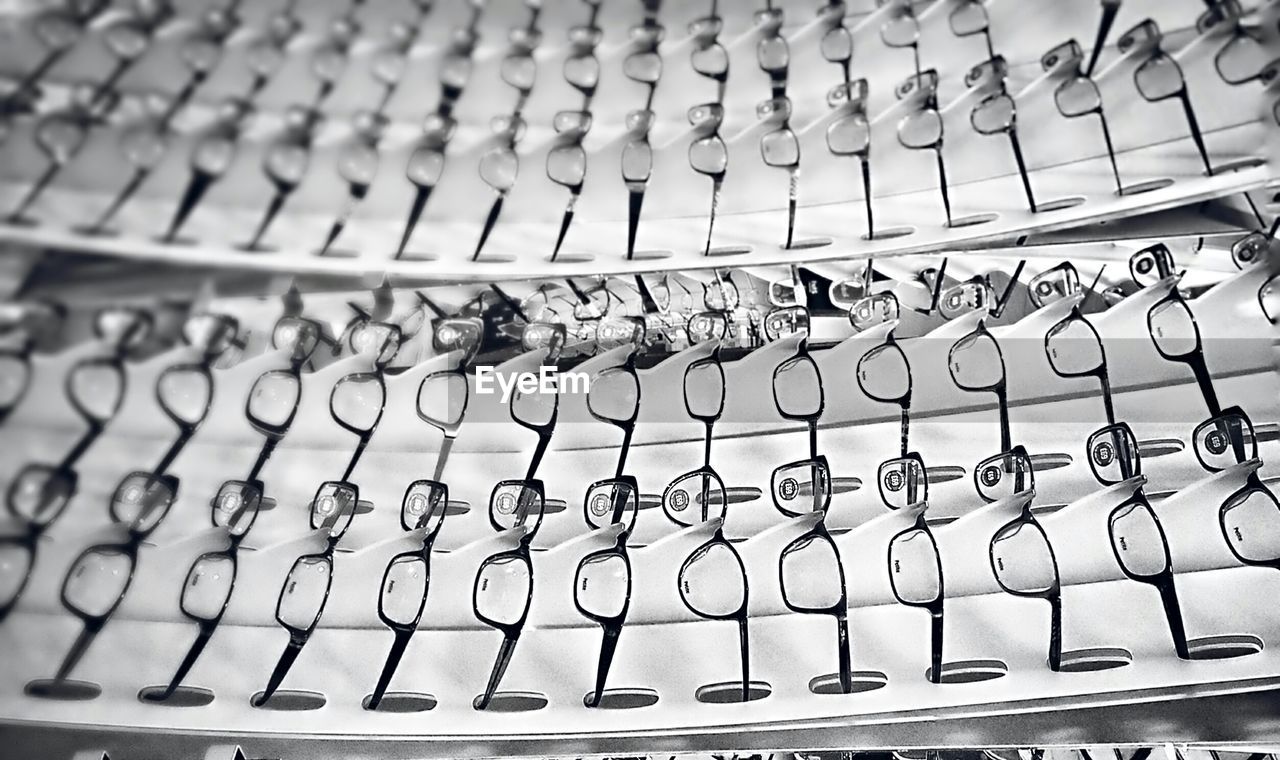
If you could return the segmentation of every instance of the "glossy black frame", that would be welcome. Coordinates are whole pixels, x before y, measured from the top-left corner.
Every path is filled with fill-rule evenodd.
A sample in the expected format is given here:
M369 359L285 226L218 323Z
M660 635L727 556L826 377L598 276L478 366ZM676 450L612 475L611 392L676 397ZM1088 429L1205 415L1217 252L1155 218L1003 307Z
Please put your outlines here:
M1099 382L1104 409L1106 423L1113 426L1116 422L1113 398L1105 346L1098 331L1084 315L1078 302L1069 314L1046 331L1044 339L1044 350L1050 366L1054 373L1064 378L1093 377ZM1101 358L1099 364L1092 370L1076 372L1062 372L1054 360L1050 345L1053 337L1064 332L1072 322L1082 323L1096 340Z
M948 353L948 368L957 387L966 392L990 392L996 395L999 414L999 422L1001 441L1001 452L1013 449L1011 438L1010 419L1007 389L1007 368L999 342L987 328L984 321L979 321L974 330L957 340ZM955 376L952 358L958 348L964 343L971 344L984 337L992 341L1000 361L1001 379L991 386L971 387L960 385Z
M921 511L913 525L893 535L887 543L886 564L891 590L900 604L929 611L931 621L931 646L930 656L931 666L928 671L928 679L935 684L941 684L945 636L945 584L941 556L936 540L925 518L925 511ZM934 599L926 601L911 601L901 595L895 581L893 547L900 539L912 535L921 535L927 538L934 551L938 584L938 594ZM925 504L927 511L928 495L927 470L919 453L909 452L904 455L880 464L877 478L882 500L887 508L896 510L884 495L884 473L886 469L909 461L914 463L922 474L921 482L925 492L918 495L915 504Z

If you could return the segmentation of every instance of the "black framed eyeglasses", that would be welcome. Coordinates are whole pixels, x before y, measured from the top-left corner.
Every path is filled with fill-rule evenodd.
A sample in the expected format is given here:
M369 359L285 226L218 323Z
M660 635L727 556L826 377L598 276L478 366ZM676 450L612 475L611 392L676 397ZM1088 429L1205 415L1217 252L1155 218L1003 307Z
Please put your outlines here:
M896 126L899 143L909 150L930 150L935 152L940 192L948 228L953 225L949 188L943 151L944 124L938 109L937 95L938 73L931 69L910 77L898 85L894 92L899 100L907 99L918 100L920 107L903 117Z
M318 625L326 607L333 580L333 557L339 542L351 524L359 499L358 485L343 481L327 481L319 487L311 504L309 517L311 529L326 533L326 545L321 552L301 556L296 559L284 581L276 606L276 621L289 635L289 640L269 677L266 687L252 698L251 704L257 708L266 705L282 683Z
M910 3L894 3L893 16L882 25L879 31L881 40L886 47L895 48L911 48L914 62L914 70L917 76L921 73L919 48L920 28L919 22Z
M1272 65L1276 57L1267 51L1260 28L1246 26L1243 22L1244 11L1237 0L1220 0L1206 9L1197 20L1196 29L1201 34L1217 33L1225 28L1230 37L1218 50L1214 57L1215 68L1225 83L1235 86L1259 79L1266 81L1275 78L1276 72Z
M779 577L783 600L788 609L796 613L829 615L836 619L837 629L838 679L842 693L850 693L852 689L851 658L847 618L847 588L839 551L825 525L825 517L832 495L829 466L824 456L787 464L775 469L771 478L771 490L775 507L786 516L795 517L816 513L820 517L811 528L784 547L779 557Z
M478 570L473 589L473 612L478 620L503 633L503 638L484 692L473 701L473 709L486 710L495 695L516 648L528 614L533 594L533 574L530 546L541 523L545 506L545 493L542 481L534 479L499 481L491 495L489 509L490 524L498 531L521 530L518 547L487 557Z
M1245 484L1225 499L1219 509L1219 522L1225 542L1237 560L1246 565L1280 568L1280 503L1275 494L1261 479L1256 468L1250 468ZM1198 425L1193 434L1193 446L1202 467L1211 472L1219 472L1231 467L1257 461L1257 437L1248 416L1238 407L1232 407Z
M853 156L859 159L862 177L862 187L867 220L867 240L874 240L875 236L870 159L871 127L867 112L868 84L866 78L850 81L846 81L834 87L827 95L827 105L840 114L827 126L825 137L829 151L836 156ZM849 34L841 25L837 28Z
M579 613L602 626L603 636L594 690L584 696L584 706L599 707L604 697L607 677L629 607L632 584L631 565L625 544L633 529L639 509L639 488L634 476L620 475L615 478L594 483L588 490L584 504L584 515L589 526L598 531L613 525L621 526L612 546L588 554L580 561L575 574L574 601Z
M470 387L464 371L460 368L430 373L422 381L418 390L416 409L419 418L441 431L443 439L438 452L433 478L438 480L442 477L453 443L457 437L469 403Z
M1121 422L1108 425L1093 432L1086 441L1086 452L1091 470L1096 480L1103 485L1117 485L1142 474L1140 452L1136 437L1128 424Z
M112 497L109 510L112 521L127 528L127 537L123 543L99 544L85 549L72 564L63 581L60 596L63 607L83 622L83 628L62 661L55 676L56 681L66 680L123 600L132 582L142 542L156 529L172 507L178 490L178 479L171 475L160 475L144 472L133 472L121 480Z
M925 519L928 502L928 479L923 461L918 453L911 453L882 463L877 472L878 486L882 502L891 510L919 510L914 524L890 538L887 554L888 574L892 591L900 604L928 610L931 621L930 667L927 676L932 683L941 683L944 647L944 588L941 557L936 541Z
M1000 80L999 91L989 95L976 105L970 113L970 124L977 133L990 136L1003 134L1008 138L1030 210L1033 214L1040 210L1035 197L1018 133L1016 104L1012 96L1008 94L1003 78L1007 70L1003 57L996 57L971 71L967 80L974 78L976 72L983 68L994 69Z
M1189 305L1174 284L1166 296L1153 305L1147 312L1147 323L1149 334L1158 353L1166 360L1187 365L1192 372L1210 415L1217 415L1221 410L1212 375L1205 359L1202 339L1197 321Z
M425 210L432 192L441 179L445 166L447 146L456 130L456 122L448 113L454 101L461 93L461 89L469 75L471 63L468 52L467 56L447 55L442 63L441 75L442 87L442 100L437 112L427 117L423 136L409 157L405 169L405 176L415 188L414 198L409 209L394 258L398 260L403 256L413 233ZM456 81L450 83L451 76L456 76Z
M1176 586L1168 542L1158 517L1150 505L1140 483L1133 494L1109 514L1108 529L1113 552L1122 571L1129 579L1155 587L1159 592L1176 654L1181 659L1191 659Z
M641 387L635 364L636 352L632 352L622 365L604 369L593 378L587 400L588 411L597 419L619 428L623 434L615 475L622 476L639 412Z
M382 370L371 372L359 372L350 374L342 378L334 385L330 395L330 415L340 427L357 436L357 443L340 480L346 481L354 471L379 424L385 407L386 385Z
M910 363L904 351L891 331L885 338L885 342L869 350L859 359L856 377L862 392L870 398L883 403L897 404L901 410L900 428L901 432L901 455L905 457L909 450L909 431L913 381Z
M697 132L688 149L688 156L691 168L696 172L708 177L712 183L712 193L709 216L707 243L703 255L709 255L715 220L728 163L728 147L719 132L724 118L724 107L719 103L706 103L690 108L687 119Z
M634 256L639 222L646 190L653 168L653 149L648 136L657 115L646 104L646 109L629 112L626 118L626 125L629 138L622 151L620 159L622 177L628 191L628 220L627 259L631 260ZM656 85L651 85L649 99L656 90Z
M999 414L1001 450L1006 452L1012 448L1007 392L1007 372L1002 351L997 341L981 320L975 329L955 343L949 351L948 365L953 381L960 389L970 392L990 392L996 395Z
M711 538L693 551L683 562L677 577L677 587L682 601L691 612L704 619L737 622L741 664L741 687L740 700L747 703L751 698L749 635L748 615L749 585L744 563L736 548L724 537L722 518L718 523Z
M211 502L211 523L226 530L229 542L227 549L203 553L190 566L180 594L180 611L198 626L197 636L167 685L161 690L145 690L140 694L146 701L163 702L172 697L197 661L215 632L229 604L237 577L239 548L257 518L263 499L263 483L252 480L238 481L232 480L223 483Z
M1110 125L1104 108L1100 90L1087 71L1081 68L1085 55L1077 41L1073 39L1053 48L1041 58L1042 67L1047 73L1061 68L1066 70L1065 78L1054 89L1054 102L1060 114L1070 119L1093 115L1097 115L1118 195L1134 194L1145 188L1141 185L1128 190L1121 181ZM1095 58L1100 51L1096 49L1092 52Z
M381 704L397 668L416 630L426 603L430 584L431 555L433 546L447 513L449 500L448 487L443 483L431 480L418 480L409 485L402 500L400 519L402 529L408 532L422 531L422 541L418 548L395 555L387 565L381 582L378 609L379 618L393 633L392 643L374 690L364 702L364 709L377 710Z
M809 434L809 457L817 457L817 442L818 422L825 405L825 397L820 370L808 350L806 337L800 341L795 355L785 360L773 370L772 387L775 406L780 416L787 420L806 422ZM792 307L802 310L807 321L808 312L801 307Z
M1082 288L1078 272L1072 262L1063 262L1033 276L1028 282L1028 297L1036 309L1041 309L1048 305L1073 296L1081 292Z
M1122 35L1117 44L1123 55L1142 47L1146 48L1146 58L1136 68L1133 75L1134 83L1140 95L1149 102L1156 103L1170 99L1177 99L1181 104L1190 135L1202 160L1207 175L1212 176L1214 171L1194 107L1191 101L1183 71L1179 63L1161 48L1162 35L1154 20L1148 18Z
M1110 425L1116 422L1105 348L1098 332L1084 315L1076 304L1069 315L1054 325L1046 332L1044 342L1045 352L1051 367L1055 373L1064 378L1093 377L1099 381L1105 413L1105 422Z
M284 131L268 147L263 159L262 170L275 190L250 240L242 246L243 250L258 251L271 226L302 182L307 173L312 155L313 142L323 117L317 112L296 106L290 108L286 115Z

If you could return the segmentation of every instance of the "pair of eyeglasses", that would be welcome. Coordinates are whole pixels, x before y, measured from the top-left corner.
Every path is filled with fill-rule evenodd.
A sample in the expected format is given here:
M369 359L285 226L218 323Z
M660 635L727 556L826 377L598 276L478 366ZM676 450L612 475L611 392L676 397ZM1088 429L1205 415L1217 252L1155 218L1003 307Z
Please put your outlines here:
M263 161L262 169L275 191L250 241L241 247L248 251L257 251L272 224L304 179L310 163L313 142L322 118L319 112L292 105L286 113L284 131L268 148Z
M193 317L184 324L183 337L187 344L200 350L202 355L198 361L180 364L166 368L157 379L156 396L163 411L178 428L178 433L152 472L156 478L163 476L195 434L209 412L213 394L212 363L238 339L238 323L230 317L212 314L201 314Z
M398 331L395 326L384 323L372 323L365 338L359 343L364 349L357 352L374 358L374 370L370 372L356 372L341 378L334 386L330 395L330 414L340 427L357 436L357 443L340 479L343 483L350 478L382 418L386 399L385 368L398 348Z
M84 36L89 26L110 4L107 0L94 0L82 5L73 4L69 6L49 8L38 12L32 20L30 26L31 32L45 50L45 56L34 66L25 72L2 102L4 108L11 108L23 103L35 91L49 71L71 51Z
M1168 361L1186 364L1192 372L1210 415L1217 415L1221 410L1212 375L1205 360L1201 335L1197 321L1189 305L1176 286L1171 287L1168 294L1149 309L1147 315L1148 330L1157 352Z
M399 86L408 62L408 55L428 10L423 12L415 24L410 24L403 21L394 21L387 32L388 39L373 53L370 70L373 77L382 87L383 92L373 113L380 115L384 114L387 107Z
M283 8L269 17L263 30L247 44L244 56L248 68L252 76L251 83L245 97L250 103L263 91L283 65L286 58L286 49L303 27L302 21L294 14L297 0L287 0Z
M712 6L710 15L696 19L689 24L688 31L694 42L695 47L691 52L690 59L692 67L697 74L716 83L716 103L723 103L728 80L730 63L727 49L723 45L718 38L723 29L723 20L718 14L718 0L712 0Z
M542 480L529 479L502 481L495 486L490 498L489 515L491 527L500 532L514 530L522 531L517 547L488 557L479 567L473 588L473 611L478 620L503 633L503 638L484 692L473 701L473 709L484 710L489 707L513 656L528 615L533 593L533 574L530 546L541 524L545 508L545 492Z
M1094 377L1099 382L1104 409L1106 424L1115 424L1116 420L1106 354L1101 337L1076 304L1068 316L1051 327L1045 334L1045 352L1051 367L1056 374L1065 378Z
M1247 26L1243 21L1245 14L1238 0L1222 0L1210 6L1197 20L1196 29L1201 34L1216 34L1225 29L1231 38L1214 54L1215 67L1223 81L1234 86L1257 80L1269 81L1276 76L1275 57L1266 48L1261 30L1256 26Z
M712 182L712 189L707 240L703 255L710 255L715 220L728 163L728 149L720 133L724 117L724 108L719 102L696 105L687 112L688 120L697 133L688 150L689 162L694 171L708 177Z
M419 222L432 192L439 182L445 168L446 152L448 144L456 130L457 122L445 112L452 110L452 101L441 102L437 112L427 117L424 127L424 134L417 147L410 156L405 171L406 176L416 190L395 255L397 261L404 255L408 242ZM470 58L463 59L470 65Z
M1259 477L1256 468L1248 474L1244 485L1225 499L1219 510L1219 521L1224 539L1235 557L1243 564L1262 567L1280 568L1280 503L1275 494ZM1249 418L1240 407L1232 407L1200 424L1193 433L1193 443L1200 465L1210 472L1218 472L1237 465L1257 459L1257 436Z
M252 698L251 704L256 707L264 707L276 692L318 625L328 601L333 579L333 557L339 542L351 524L359 499L359 490L355 484L343 480L324 482L318 489L310 506L310 526L312 531L326 531L326 545L321 552L301 556L296 559L284 581L276 606L276 621L289 633L289 640L269 677L266 687Z
M878 488L882 502L893 511L919 510L914 524L890 538L887 555L888 572L891 588L898 601L903 605L928 610L931 620L931 665L926 676L933 684L941 683L944 647L944 590L941 556L932 532L925 519L928 502L928 479L923 461L918 453L911 452L904 456L881 463L877 473Z
M968 392L995 393L998 402L1001 451L1008 451L1012 449L1007 390L1007 372L1002 351L995 338L986 327L984 322L980 321L973 331L956 342L949 351L948 366L954 383L961 389Z
M353 119L354 136L342 149L338 157L337 171L347 185L347 196L341 209L331 225L319 255L323 256L328 254L360 204L367 195L372 182L376 176L380 162L379 145L389 123L387 117L378 112L361 111Z
M853 55L853 40L851 32L844 22L847 11L846 3L841 0L828 0L827 4L817 10L818 17L826 21L827 26L819 43L819 49L824 60L837 65L841 70L843 83L849 84L851 80L851 62Z
M1178 62L1161 48L1162 35L1154 20L1146 19L1123 35L1117 43L1122 54L1127 54L1142 49L1145 58L1134 71L1134 83L1140 95L1149 102L1154 103L1176 98L1181 104L1190 134L1205 168L1206 175L1212 176L1214 171L1196 113L1190 98L1184 74Z
M477 261L497 223L507 196L517 181L519 170L519 157L515 149L527 126L518 111L510 115L495 118L491 124L492 130L499 141L499 145L482 156L479 165L480 176L496 195L483 224L481 233L471 260ZM528 58L532 61L531 53Z
M630 28L633 50L623 61L623 72L630 80L648 86L644 108L629 112L626 117L626 127L629 137L621 156L621 172L629 193L627 259L631 260L634 256L640 216L645 192L653 168L653 151L649 141L649 134L656 117L652 109L653 101L662 71L662 59L657 48L665 36L665 28L656 22L656 14L651 18L647 15L644 24Z
M828 106L840 113L828 126L825 134L828 148L834 156L853 156L858 158L861 167L862 183L867 220L867 240L875 239L870 158L871 135L867 109L868 86L865 77L854 81L847 81L833 88L827 95Z
M948 228L953 225L949 188L943 154L943 121L938 109L937 93L938 73L932 69L906 79L896 88L895 93L899 101L908 98L920 101L921 107L903 117L897 127L898 141L905 147L912 150L930 150L935 151L940 191Z
M603 37L603 31L597 24L601 4L599 0L583 0L588 7L588 17L585 23L572 26L566 31L570 47L570 54L564 62L562 71L565 81L583 96L581 111L588 111L599 83L600 71L600 63L594 51Z
M1027 498L1023 503L1020 514L997 530L989 543L989 557L993 575L1003 590L1014 596L1043 599L1050 604L1050 625L1047 664L1052 673L1061 671L1062 647L1062 607L1060 575L1053 548L1044 530L1031 510L1032 498ZM1018 447L985 460L976 467L974 473L975 485L982 499L989 503L1025 494L1035 494L1034 470L1026 449Z
M772 1L768 0L766 9L755 12L753 19L755 26L762 31L756 45L756 56L759 67L770 79L771 99L785 98L790 58L789 44L780 31L784 21L784 12L782 8L773 6Z
M160 119L161 123L166 129L178 112L187 105L221 60L227 39L241 27L242 19L237 15L239 0L225 6L209 9L201 15L195 27L186 33L179 49L179 57L191 73L180 90L171 100Z
M400 525L405 532L420 532L423 538L418 548L396 555L388 563L381 583L378 610L379 618L393 633L392 644L374 689L364 702L365 710L377 710L381 704L397 668L416 630L426 603L429 590L432 548L448 512L449 492L446 484L433 480L419 480L409 485L402 502Z
M642 24L631 27L629 34L633 50L623 59L623 72L630 80L647 86L648 90L643 110L652 110L654 95L663 70L663 63L658 47L665 38L665 27L658 23L655 17L646 19Z
M127 537L123 543L99 544L85 549L72 564L63 581L60 597L63 607L82 621L83 628L62 661L55 676L55 681L61 682L67 679L123 600L133 580L141 544L160 524L176 499L178 479L171 475L134 471L120 482L112 496L109 508L112 521L127 527Z
M989 16L983 0L962 0L952 9L948 18L949 26L954 36L961 38L983 35L986 47L988 58L996 58L990 30Z
M999 82L998 91L985 98L970 112L970 122L976 132L983 135L1004 135L1008 137L1031 213L1041 210L1036 201L1017 129L1016 104L1009 94L1004 80L1007 75L1007 64L1003 57L997 56L971 70L966 76L966 82L971 85L986 78L994 78Z
M913 381L910 363L904 351L891 331L883 343L866 352L859 361L857 371L857 380L864 394L876 401L896 404L900 407L901 457L909 453L909 431Z
M556 260L574 218L576 204L583 190L587 168L587 154L582 144L593 123L591 112L584 111L562 111L556 114L553 125L560 142L549 151L546 162L547 177L569 191L569 198L565 208L551 257L552 262Z
M97 103L117 93L120 80L150 48L160 27L173 18L176 9L167 0L136 5L130 11L106 25L101 31L101 37L107 50L117 61L106 77L96 85L91 101Z
M231 97L218 106L214 123L208 127L192 148L189 159L191 176L175 208L174 214L161 240L166 243L175 242L181 229L200 203L209 189L223 177L234 162L240 137L252 110L247 101Z
M211 521L214 527L226 529L229 543L227 548L202 554L190 566L180 594L180 608L184 615L198 626L197 636L167 685L160 689L142 691L142 699L163 703L175 694L211 639L228 607L237 577L239 549L256 519L263 500L263 483L252 479L242 481L230 480L223 483L211 503Z
M892 16L881 27L879 32L882 43L887 47L896 49L911 48L914 62L914 71L916 76L921 75L919 46L920 26L911 3L907 2L895 2L891 10Z
M27 213L60 174L81 152L87 143L93 126L105 120L119 103L114 94L98 98L92 85L79 83L73 86L70 105L38 118L34 132L34 142L46 158L46 167L31 185L6 218L8 224L29 226L37 222L27 217Z
M1123 422L1103 428L1091 435L1087 443L1090 465L1096 479L1106 486L1129 482L1134 483L1133 494L1112 511L1108 518L1108 529L1113 552L1122 571L1127 578L1156 588L1160 595L1175 652L1181 660L1191 657L1175 581L1169 545L1159 519L1145 495L1139 447L1131 429Z
M805 422L808 429L809 453L810 458L818 457L817 442L818 422L825 406L825 396L820 370L808 350L809 312L803 307L798 306L775 310L766 319L766 333L772 332L776 335L782 333L782 327L769 328L769 324L785 324L789 329L787 334L799 334L803 336L798 345L795 355L785 360L775 367L772 379L772 385L775 407L781 417L787 420Z
M1028 282L1028 297L1034 307L1038 309L1081 293L1082 289L1079 273L1071 262L1063 262L1033 276ZM1085 294L1086 299L1093 292L1091 287Z
M318 86L310 108L318 111L331 95L349 63L351 48L360 32L360 25L353 15L349 13L331 20L325 40L312 52L310 59L310 73L317 82Z
M788 173L788 220L784 248L789 250L792 246L798 205L798 185L800 169L800 143L790 124L793 103L783 94L757 105L757 118L776 127L762 135L760 142L761 157L766 166L783 169Z

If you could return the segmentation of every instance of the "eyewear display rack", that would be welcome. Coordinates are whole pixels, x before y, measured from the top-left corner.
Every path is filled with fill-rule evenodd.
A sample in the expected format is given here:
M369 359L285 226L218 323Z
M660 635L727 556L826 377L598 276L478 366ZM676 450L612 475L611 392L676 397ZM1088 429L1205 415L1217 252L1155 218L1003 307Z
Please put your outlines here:
M702 342L636 371L640 399L627 469L637 478L636 526L623 535L631 575L626 620L599 707L590 703L601 656L601 626L582 615L575 591L584 557L619 545L619 527L592 528L582 496L619 461L619 425L605 422L580 394L560 397L551 434L518 418L509 400L482 394L448 351L394 369L361 350L305 374L285 351L262 349L283 312L227 297L258 343L225 369L185 345L128 365L128 386L102 439L81 457L67 517L38 537L39 563L0 634L0 757L175 757L408 758L585 756L733 750L1057 746L1162 742L1246 746L1276 741L1280 725L1280 573L1237 555L1221 513L1234 494L1280 479L1280 392L1274 319L1264 298L1280 269L1270 238L1262 262L1231 267L1219 245L1177 252L1186 280L1213 283L1187 298L1173 272L1096 311L1083 292L1000 316L976 311L895 339L910 313L811 351L823 379L820 414L782 414L775 369L806 350L808 333L785 336L725 363L715 430L691 411L687 373L720 352ZM1167 229L1198 236L1196 204L1232 217L1215 231L1262 229L1280 208L1280 2L986 0L723 3L554 0L394 0L234 3L186 0L167 13L158 3L20 3L0 20L0 202L0 241L34 257L75 251L130 265L379 279L441 288L729 268L768 273L801 265L850 278L872 259L889 269L948 254L980 271L1075 258L1122 267L1131 246L1090 243L1124 229L1147 244ZM198 633L181 601L192 561L227 546L227 529L208 527L211 497L230 474L250 470L264 437L245 409L259 376L292 370L301 393L284 438L260 472L266 492L215 635L171 699L155 700ZM783 594L782 552L820 519L781 513L771 471L818 446L830 467L832 502L821 518L843 566L851 688L841 689L834 615L797 613ZM104 347L97 341L31 357L31 388L0 428L0 481L11 483L28 462L57 461L81 433L83 415L67 397L69 370ZM401 516L407 487L435 471L450 486L421 615L380 710L367 708L393 639L381 607L388 562L424 542ZM1089 440L1101 413L1097 377L1063 377L1048 354L1048 332L1083 308L1106 354L1115 415L1133 428L1145 478L1101 484ZM130 592L66 678L51 679L85 623L67 613L63 583L86 546L123 543L135 552ZM527 618L492 703L477 709L502 635L475 608L482 562L523 549L532 568ZM864 387L863 360L892 344L909 360L911 448L927 464L928 500L890 510L878 464L905 453L903 410ZM1048 667L1054 628L1047 599L1009 592L998 576L994 537L1031 514L1052 547L1061 611L1062 669ZM274 696L258 699L286 641L276 603L298 556L322 554L333 568L324 615ZM681 565L710 541L734 549L749 591L741 626L692 612ZM174 481L163 525L127 532L105 508L121 475L159 457ZM1209 406L1206 385L1253 420L1255 455L1211 472L1192 439ZM664 488L704 458L725 482L726 518L680 528L663 515ZM937 552L939 615L895 587L893 541L927 523ZM1158 518L1165 568L1138 578L1120 558L1113 521L1142 492ZM495 482L534 475L545 490L538 527L495 530ZM1035 490L986 499L976 462L1017 442L1034 468ZM1186 306L1204 373L1158 348L1150 315L1168 301ZM172 367L200 366L211 390L198 422L184 427L159 388ZM383 392L374 425L362 433L333 412L335 389L353 375L376 379ZM422 412L424 382L450 372L466 379L466 423L440 426ZM997 346L999 382L961 389L953 347L975 335ZM316 486L344 472L358 491L347 531L316 522ZM573 367L594 377L626 364L632 346L619 346ZM551 352L540 348L502 363L499 373L538 372ZM1186 651L1179 657L1167 585L1177 590ZM191 440L167 463L175 423ZM940 630L941 674L930 669Z

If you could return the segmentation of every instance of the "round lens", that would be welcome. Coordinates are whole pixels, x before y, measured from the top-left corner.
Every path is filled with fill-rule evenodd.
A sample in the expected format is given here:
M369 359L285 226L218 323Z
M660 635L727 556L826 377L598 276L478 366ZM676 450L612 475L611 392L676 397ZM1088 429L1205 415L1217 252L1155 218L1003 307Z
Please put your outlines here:
M379 603L382 616L394 623L403 626L412 626L417 623L425 603L429 579L425 560L420 556L398 556L389 564L383 578Z
M1163 301L1152 309L1148 314L1148 324L1150 333L1157 348L1162 355L1171 359L1186 357L1195 353L1200 347L1199 333L1193 315L1184 301L1176 298Z
M580 607L596 618L615 619L625 611L630 594L631 582L630 569L624 557L616 553L589 556L578 567L574 587L575 598Z
M517 90L526 91L532 89L536 76L536 63L532 55L519 54L506 56L501 63L500 74L503 81Z
M476 614L483 620L500 625L518 625L528 611L532 589L532 572L527 560L518 556L503 556L488 560L482 565L476 579L473 602Z
M167 369L158 380L158 393L161 405L168 415L180 425L195 426L203 420L209 409L213 391L210 376L199 367L180 367Z
M266 173L276 181L286 185L295 185L301 182L306 173L309 164L310 152L307 146L297 144L290 142L277 142L270 147L266 157L265 168Z
M196 620L213 621L220 617L230 597L234 585L236 573L236 563L230 556L223 554L206 554L197 559L190 569L181 593L181 609Z
M716 542L706 546L693 554L682 567L678 580L680 594L686 605L698 615L711 618L722 618L737 614L747 603L747 591L745 569L739 556L728 544Z
M629 54L624 60L623 65L624 74L631 80L644 84L654 84L658 82L662 74L662 60L659 54L655 52L641 52Z
M930 149L940 144L943 136L943 124L939 113L933 109L927 109L910 114L902 119L898 126L898 134L900 142L907 148L916 149Z
M729 57L726 49L718 43L714 43L708 46L696 49L691 54L691 65L696 72L706 77L719 79L727 77L729 65Z
M968 0L953 10L949 18L951 29L954 35L961 37L969 36L986 32L988 27L988 19L986 9L980 0Z
M77 479L68 471L59 471L46 465L28 465L16 475L10 484L7 497L9 510L33 525L47 525L61 513L74 494Z

